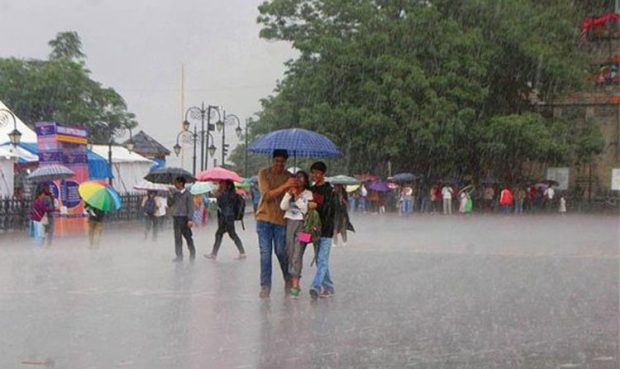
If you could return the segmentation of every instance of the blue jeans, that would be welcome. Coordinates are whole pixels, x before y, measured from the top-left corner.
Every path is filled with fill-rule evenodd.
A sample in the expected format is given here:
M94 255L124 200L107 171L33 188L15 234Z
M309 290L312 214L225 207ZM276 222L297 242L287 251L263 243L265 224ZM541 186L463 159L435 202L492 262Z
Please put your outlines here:
M285 282L289 278L288 271L288 258L286 250L286 226L272 223L265 221L256 221L256 227L259 241L260 257L260 285L264 287L271 287L272 265L272 251L273 249L279 262Z
M320 292L322 288L328 291L334 292L334 284L331 278L329 270L329 257L331 249L332 243L332 238L320 237L320 245L316 262L317 268L311 287L311 288Z
M413 200L402 200L400 204L400 209L401 215L408 215L412 214L413 210Z

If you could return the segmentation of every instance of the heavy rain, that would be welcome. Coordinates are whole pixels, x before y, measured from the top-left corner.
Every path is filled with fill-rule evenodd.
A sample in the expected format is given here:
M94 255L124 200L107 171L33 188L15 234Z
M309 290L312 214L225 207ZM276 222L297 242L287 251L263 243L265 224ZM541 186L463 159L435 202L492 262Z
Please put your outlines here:
M620 6L620 0L538 1L259 0L147 2L0 0L0 257L0 368L513 368L618 368L620 364Z

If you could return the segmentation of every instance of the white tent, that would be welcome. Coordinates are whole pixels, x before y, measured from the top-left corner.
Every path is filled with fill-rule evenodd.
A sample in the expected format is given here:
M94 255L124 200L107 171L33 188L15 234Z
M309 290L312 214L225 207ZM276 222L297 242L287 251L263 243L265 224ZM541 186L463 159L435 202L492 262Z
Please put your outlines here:
M14 123L11 115L5 112L0 112L0 143L9 142L8 134L13 131L14 127ZM15 116L16 120L16 127L18 131L22 134L21 138L21 142L37 143L37 136L35 131L30 128L24 123L18 118L20 117ZM1 100L0 103L0 109L6 109L12 112Z
M9 197L13 196L14 188L14 164L15 154L8 148L4 147L0 147L0 198L5 197Z
M131 152L122 146L112 146L112 172L114 176L113 183L113 187L121 193L134 191L133 189L134 185L139 184L148 173L154 162L136 153ZM104 158L108 161L109 149L108 145L93 145L92 151Z

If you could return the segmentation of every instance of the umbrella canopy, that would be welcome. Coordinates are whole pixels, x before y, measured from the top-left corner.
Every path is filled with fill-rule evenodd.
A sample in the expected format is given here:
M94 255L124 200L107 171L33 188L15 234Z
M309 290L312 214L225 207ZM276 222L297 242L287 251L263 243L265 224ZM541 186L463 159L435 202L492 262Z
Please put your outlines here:
M296 174L298 172L303 170L304 169L295 166L291 167L290 167L286 170L292 174Z
M360 184L357 184L353 185L347 185L345 188L346 192L350 193L355 191L362 185Z
M177 177L183 177L187 183L192 183L196 181L193 175L187 171L181 168L171 167L165 167L158 169L154 170L148 174L143 178L147 180L154 183L167 184L173 184Z
M546 183L550 186L559 186L559 182L555 180L550 179L546 179L544 182Z
M157 183L153 183L146 180L143 180L133 186L134 190L145 191L169 192L169 187L163 184Z
M210 192L214 190L218 187L217 185L211 182L196 182L191 186L190 190L191 194L195 195L204 194Z
M241 182L242 180L238 174L233 171L220 167L215 167L198 173L197 178L200 181L217 181L230 180L234 182Z
M250 176L249 181L252 183L258 183L258 177L259 176L255 175L251 177Z
M387 183L383 181L378 180L370 183L367 187L369 189L378 192L386 192L390 191L390 189L387 184Z
M344 175L338 175L336 176L328 177L327 176L326 181L332 184L351 185L353 185L360 184L360 180L356 179L356 178Z
M315 132L299 128L293 128L289 129L284 129L271 132L259 138L250 144L248 149L250 152L270 154L276 150L286 150L290 156L299 157L317 157L321 158L332 157L338 157L342 155L337 146L330 140L326 137Z
M460 189L457 193L457 195L459 195L464 192L469 193L473 192L475 189L475 187L474 186L470 184Z
M62 165L50 165L48 166L40 167L32 172L28 177L28 179L34 182L43 182L63 179L67 179L75 176L75 173L70 169Z
M396 174L392 177L392 181L396 183L402 183L414 181L417 178L414 174L406 172L407 173L400 173Z
M122 201L118 192L111 187L97 182L89 181L79 185L78 192L80 196L88 205L105 212L116 211L122 207Z
M363 174L361 175L355 175L356 179L357 178L362 182L370 181L374 181L379 180L379 177L375 175L367 174Z

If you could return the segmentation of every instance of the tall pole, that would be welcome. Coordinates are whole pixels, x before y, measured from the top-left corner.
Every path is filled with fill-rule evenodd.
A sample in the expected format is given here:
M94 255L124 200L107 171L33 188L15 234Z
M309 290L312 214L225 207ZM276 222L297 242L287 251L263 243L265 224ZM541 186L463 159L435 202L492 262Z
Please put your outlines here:
M109 173L109 185L112 186L113 184L113 174L112 155L112 141L111 134L108 143L108 153Z
M245 138L245 142L244 163L244 175L246 179L248 176L248 126L251 120L248 118L246 120L244 132Z
M194 125L194 131L192 136L193 146L193 169L192 173L195 177L196 173L196 162L197 146L196 148L197 142L197 138L198 140L197 134L196 125Z
M224 124L222 128L222 140L221 159L222 157L221 163L221 167L224 167L225 165L225 142L226 122L226 113L224 109L223 114L223 122Z
M205 144L204 146L205 138L205 111L204 102L202 102L200 113L201 113L201 170L205 170ZM207 123L209 118L207 114Z
M206 168L205 166L204 170L208 169L208 156L209 140L209 136L207 133L205 148L206 146L206 151L204 159L206 163ZM210 119L212 106L210 105L209 104L207 111L207 131L209 131L211 126L211 124Z

